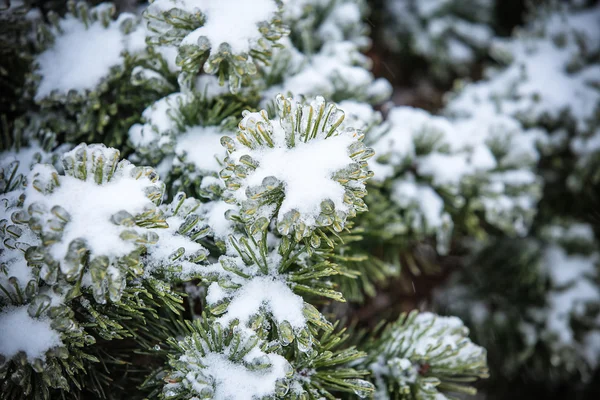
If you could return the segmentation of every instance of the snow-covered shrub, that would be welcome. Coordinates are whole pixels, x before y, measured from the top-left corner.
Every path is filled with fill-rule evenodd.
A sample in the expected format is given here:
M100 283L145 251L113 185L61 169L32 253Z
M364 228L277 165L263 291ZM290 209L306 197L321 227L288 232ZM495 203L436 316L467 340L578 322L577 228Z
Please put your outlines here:
M494 37L492 26L496 1L492 0L384 0L384 15L383 19L385 24L382 34L384 41L393 51L407 55L415 55L426 60L430 65L431 73L440 80L447 80L455 74L462 76L467 75L476 63L484 58Z
M45 161L39 148L23 149L11 156L17 158L2 169L2 212L1 225L2 239L0 281L0 316L2 323L3 390L15 396L35 394L36 398L47 398L51 390L80 391L89 362L98 362L98 350L93 347L97 339L112 340L129 336L148 318L157 315L148 305L176 308L180 300L169 284L159 278L175 272L172 282L189 278L186 270L192 262L195 269L206 256L206 250L181 229L184 224L188 230L194 226L179 212L180 206L165 215L159 207L164 187L152 169L136 167L126 161L119 161L119 151L100 145L81 145L62 156L63 173L59 173L51 164L34 164L29 172L26 160ZM45 379L43 385L35 382L41 378Z
M495 41L491 54L504 65L488 68L483 81L465 84L458 92L451 95L444 111L446 115L457 120L476 118L488 120L507 118L516 120L525 128L542 134L537 141L541 154L535 173L543 180L544 191L537 207L538 215L530 235L523 240L513 240L500 236L471 248L472 254L468 263L448 284L439 302L452 314L459 315L471 327L477 341L488 349L492 368L512 380L525 379L542 387L554 387L563 382L588 382L599 366L598 327L600 303L598 258L594 227L582 222L596 206L590 195L597 189L597 149L600 102L600 40L600 7L578 2L572 6L552 4L537 9L526 26L510 38ZM566 222L556 222L558 216L566 218Z
M180 341L172 343L177 347L180 356L170 359L170 365L173 371L167 375L167 382L163 391L163 397L167 399L187 399L191 397L245 399L250 400L257 397L284 398L289 386L288 379L292 372L291 367L287 360L279 354L269 352L267 348L270 344L242 329L224 328L218 323L210 325L198 322L191 328L194 332ZM235 384L231 379L235 374Z
M506 68L491 68L487 73L488 79L465 86L449 103L447 109L449 113L462 115L481 114L494 115L499 114L515 117L527 126L541 126L551 129L564 128L582 134L590 131L597 123L596 116L600 94L596 86L599 75L598 64L594 61L600 50L599 30L600 6L590 10L580 11L544 9L522 30L513 37L495 41L493 51L498 60L507 62Z
M306 104L296 103L280 95L277 99L278 117L272 121L265 110L258 113L244 113L236 139L222 139L229 155L225 160L226 166L221 175L227 185L224 195L226 201L239 203L244 219L252 221L276 216L278 232L283 235L292 234L298 240L310 237L317 247L320 242L318 228L330 227L339 232L343 230L346 219L366 210L362 198L366 195L365 182L371 175L366 162L374 153L362 143L364 135L359 131L349 128L342 130L337 129L344 119L344 113L332 104L319 97ZM286 166L280 166L280 159L286 159ZM319 190L310 189L314 184Z
M536 204L540 194L539 180L532 171L539 157L535 142L543 135L535 130L524 131L518 122L508 117L451 119L441 116L433 116L425 111L408 107L397 107L390 110L385 124L377 128L372 145L377 155L371 166L374 172L375 190L382 192L372 199L374 207L388 207L385 214L373 213L371 226L387 237L398 236L419 237L436 236L438 251L446 252L454 229L460 234L484 231L489 225L510 235L525 235L536 211Z

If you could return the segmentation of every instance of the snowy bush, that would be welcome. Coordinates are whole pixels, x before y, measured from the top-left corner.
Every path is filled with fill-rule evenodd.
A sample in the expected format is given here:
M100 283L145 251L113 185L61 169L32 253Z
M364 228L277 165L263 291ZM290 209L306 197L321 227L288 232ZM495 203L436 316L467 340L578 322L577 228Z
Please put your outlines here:
M574 198L597 181L599 85L598 6L583 4L541 6L511 38L493 38L494 1L385 1L384 8L396 25L386 25L389 43L429 61L431 81L464 75L484 59L490 45L495 61L481 82L457 82L443 109L429 111L405 105L382 104L391 97L391 84L370 70L382 60L366 56L371 43L368 13L372 4L362 0L154 0L117 14L117 5L69 1L65 6L16 1L0 14L0 83L14 77L0 99L0 391L8 399L93 398L204 399L443 399L475 393L474 381L489 376L487 354L493 355L492 369L514 377L527 365L542 381L566 373L584 383L597 371L599 310L597 229L583 222L591 206L573 212L555 202L562 192ZM432 306L414 277L437 269L451 276ZM407 303L399 299L407 282L421 299ZM462 318L432 314L441 301L446 309Z

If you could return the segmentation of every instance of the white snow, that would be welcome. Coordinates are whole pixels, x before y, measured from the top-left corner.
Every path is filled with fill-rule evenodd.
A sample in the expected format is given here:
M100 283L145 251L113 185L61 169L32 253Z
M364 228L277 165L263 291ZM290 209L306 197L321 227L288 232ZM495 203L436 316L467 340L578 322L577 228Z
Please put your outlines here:
M62 345L60 334L49 326L51 322L48 318L32 318L28 313L27 306L20 306L18 307L6 308L0 312L0 354L9 359L15 356L18 352L23 351L27 354L27 359L31 362L35 359L45 359L45 353L50 349Z
M221 144L220 139L226 135L219 126L209 126L205 127L199 126L190 127L184 132L176 137L175 154L188 163L193 164L197 170L207 173L213 172L218 173L223 168L221 164L226 155L226 151Z
M255 0L251 1L241 0L221 0L217 1L205 0L158 0L151 4L150 8L164 10L172 8L179 8L187 12L194 13L199 11L203 13L206 19L205 24L191 32L183 39L182 44L198 44L199 38L205 37L208 41L212 51L217 51L219 46L223 43L228 43L234 53L248 52L253 44L262 36L258 28L260 22L270 21L278 10L277 3L273 0Z
M147 275L151 274L158 268L175 264L181 267L181 272L178 277L183 280L190 279L195 274L199 273L201 266L186 260L186 256L193 256L198 253L206 252L206 249L201 245L178 233L178 228L186 221L178 216L171 216L166 219L169 228L153 230L158 236L158 245L148 247L148 252L149 258L144 272ZM171 255L179 249L184 249L185 252L183 256L175 262L171 261Z
M599 81L598 67L592 65L571 69L573 62L585 57L587 49L600 47L600 36L596 34L600 23L600 6L587 11L587 15L578 26L576 22L570 22L572 18L578 19L577 14L568 14L556 13L551 18L534 21L522 34L513 38L496 41L494 50L495 54L510 54L512 61L506 68L500 71L488 71L489 79L469 85L455 98L448 103L448 112L465 115L479 114L489 115L500 114L516 117L528 125L549 118L553 121L564 119L562 112L567 111L575 120L578 131L585 132L589 127L600 101L600 96L593 83ZM581 34L588 43L585 47L579 47ZM554 39L561 34L564 45L559 46ZM536 31L536 24L544 26Z
M19 287L22 291L29 281L35 279L32 268L28 266L25 257L24 251L18 248L10 248L5 244L2 246L3 250L0 254L0 260L6 269L6 273L0 272L0 285L11 294L15 292L14 286L8 281L12 277L16 277ZM22 231L21 236L15 239L16 243L29 246L39 244L39 240L35 234L27 227L21 227ZM9 213L15 210L9 210L5 215L3 209L0 213L0 219L10 219ZM6 293L0 289L0 299L6 296ZM4 198L0 197L0 201Z
M194 87L195 91L201 95L204 99L210 100L230 93L226 85L221 86L219 83L219 80L216 76L207 74L200 74L196 79L194 83Z
M252 316L258 313L261 309L272 315L273 319L279 323L286 321L294 328L300 329L305 326L306 322L303 312L304 304L303 298L295 294L292 291L285 283L274 277L264 276L266 277L256 277L245 283L236 293L230 303L225 314L217 320L224 325L228 325L233 319L239 319L241 326L246 326ZM215 299L218 297L213 294L211 298Z
M189 369L183 378L181 384L166 384L164 390L168 398L170 393L177 386L182 385L198 395L203 395L206 389L214 390L211 397L216 400L250 400L272 396L275 391L277 381L285 379L290 367L286 359L279 354L265 353L255 346L242 360L233 361L227 353L235 351L225 348L225 354L207 351L203 356L200 352L192 353L188 351L180 357L180 361L185 362ZM255 363L268 364L268 368L248 368Z
M69 14L59 23L63 33L56 33L56 40L52 46L37 57L36 61L39 65L38 72L42 77L34 99L38 102L55 91L60 94L65 95L71 90L79 91L92 90L105 78L109 75L112 67L122 64L123 60L122 53L128 46L127 39L120 29L120 25L124 19L133 17L123 13L117 21L112 20L106 29L101 22L92 22L87 28L83 22Z
M202 207L203 218L211 229L214 235L215 239L225 241L229 235L233 232L233 223L225 218L225 214L227 211L235 209L237 207L220 200L218 201L213 201L203 204ZM208 177L205 177L202 182L204 182Z
M390 198L402 207L408 208L412 206L420 208L422 215L422 220L416 219L413 222L413 228L419 230L423 229L429 231L436 229L440 229L446 221L448 216L444 211L444 204L442 198L430 187L417 184L414 181L408 180L398 180L393 183L392 192Z
M162 138L176 128L175 111L183 104L190 101L190 97L182 93L173 93L157 101L148 107L143 111L142 116L145 122L144 124L134 124L129 131L129 139L135 147L149 146L153 144L159 145Z
M472 167L463 155L453 155L438 153L432 153L420 159L418 170L420 174L427 176L431 176L435 185L458 185L462 178L466 175L472 174L474 172Z
M348 153L348 146L356 140L347 134L324 139L316 139L305 142L297 142L296 146L290 149L283 147L277 147L256 155L255 159L259 162L259 166L248 178L246 185L250 187L260 185L265 177L273 176L285 183L285 197L279 211L280 220L288 211L297 210L310 221L314 221L320 212L320 205L323 200L331 199L334 203L337 210L347 210L344 200L345 191L343 186L332 178L334 173L346 167L353 162Z
M476 368L485 363L485 349L472 343L468 337L468 330L463 324L461 320L455 317L441 317L428 312L418 314L410 324L394 325L375 354L379 354L375 360L368 367L372 372L376 382L376 387L380 387L385 384L382 377L386 376L402 386L413 383L417 378L417 372L414 367L424 361L434 368L449 369L459 366L470 366L467 368ZM379 391L375 398L388 399L388 394L383 391ZM429 386L430 391L436 391L435 386ZM443 398L440 393L436 393L436 398Z
M289 59L289 65L286 69L283 83L269 88L263 93L263 103L272 99L278 93L290 93L296 96L303 95L307 97L323 96L329 99L342 96L349 97L347 93L362 93L364 97L387 98L391 92L391 87L388 81L376 79L369 70L369 59L361 53L355 44L348 41L326 43L317 54L309 55L297 54L292 50L286 49L280 52L281 57Z
M459 0L403 0L403 1L385 1L385 12L390 15L390 21L385 28L387 43L395 50L402 50L408 47L415 53L429 59L434 65L448 69L456 69L463 73L465 65L474 61L478 52L483 52L490 43L495 34L488 24L493 14L493 1L478 2Z
M154 204L146 197L145 188L154 184L146 177L135 178L131 176L135 166L126 162L122 162L123 168L118 168L111 181L101 185L96 184L91 176L85 181L69 176L59 176L60 185L52 193L44 195L31 186L26 189L26 207L33 203L39 203L45 205L49 210L56 205L60 205L70 214L71 220L66 224L61 240L49 246L51 255L57 260L64 259L70 243L75 239L80 238L85 240L92 255L123 256L135 249L135 244L123 241L119 236L122 231L130 228L119 226L111 222L111 216L124 209L133 215L144 212L148 208L153 208ZM33 176L39 172L44 174L49 167L40 163L33 168L29 180L33 182Z

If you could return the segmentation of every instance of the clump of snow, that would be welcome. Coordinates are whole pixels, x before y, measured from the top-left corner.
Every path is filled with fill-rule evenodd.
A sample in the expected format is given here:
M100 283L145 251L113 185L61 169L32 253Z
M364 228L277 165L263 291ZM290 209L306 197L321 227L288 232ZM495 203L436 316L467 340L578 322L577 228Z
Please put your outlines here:
M129 227L116 225L110 218L124 209L132 215L141 214L149 208L154 208L153 202L147 197L146 188L155 184L145 175L137 179L134 172L135 166L127 162L122 162L111 180L101 185L94 182L94 176L90 173L87 180L78 179L72 176L59 176L60 185L50 193L41 193L30 185L26 190L26 208L34 203L45 206L47 210L58 205L65 209L70 216L70 220L65 226L61 240L48 245L50 253L57 260L63 259L67 253L71 242L76 239L83 239L93 256L105 255L112 257L124 256L135 249L136 245L122 240L119 235ZM47 175L50 166L39 164L32 169L29 180L33 181L37 174Z
M217 320L226 327L234 320L238 320L242 327L247 326L254 316L261 314L266 315L278 324L288 323L294 330L300 331L305 328L307 322L304 313L305 304L303 298L292 291L291 282L287 281L287 276L279 272L281 257L276 250L270 250L261 261L261 266L255 263L248 264L237 254L241 245L237 243L236 247L230 246L228 251L231 255L222 256L217 263L204 267L204 276L213 282L208 289L206 301L212 307L225 303L227 307ZM273 237L274 242L268 245L275 249L279 241ZM263 252L258 248L253 248L251 252Z
M201 371L201 377L190 371L185 378L186 383L190 384L198 395L203 394L202 389L207 385L204 377L209 376L214 390L213 399L218 400L227 400L231 399L250 400L273 394L277 380L285 378L285 374L287 362L282 356L274 354L265 355L262 352L255 357L267 357L271 367L265 370L254 371L230 360L224 355L211 353L202 358L202 363L208 366L208 371Z
M36 359L45 359L45 353L49 350L55 347L62 346L61 336L58 332L51 328L51 321L47 318L32 318L29 314L26 306L18 306L20 307L5 308L0 313L0 353L9 360L19 352L25 352L29 361L32 362Z
M206 19L204 25L183 38L182 44L197 44L199 37L206 37L215 50L221 43L228 43L234 52L248 52L252 41L258 40L261 36L257 25L261 22L270 21L278 10L277 3L273 0L258 0L250 2L242 0L222 0L218 2L202 0L186 0L186 5L202 11Z
M257 344L246 354L241 358L238 353L244 348L244 344L235 347L233 343L223 348L220 352L211 349L201 338L188 337L179 343L184 343L186 350L177 361L182 366L181 370L176 370L170 375L170 380L176 379L178 383L169 383L165 385L163 392L167 398L174 397L183 392L192 396L205 396L208 392L214 400L229 400L233 399L250 400L274 396L278 382L285 380L291 368L287 360L281 355L263 352ZM196 347L202 345L200 349Z
M226 135L219 126L209 126L205 127L199 126L194 127L190 127L176 138L175 153L183 162L193 164L196 169L205 173L218 173L223 168L222 163L226 155L226 151L221 144L221 138Z
M418 231L423 231L434 232L439 229L443 229L443 226L449 222L450 217L444 210L444 203L441 197L429 186L420 185L409 179L402 181L394 181L392 188L391 199L404 208L416 207L420 208L421 213L412 220L412 227Z
M271 21L278 11L278 4L273 0L258 0L250 2L243 0L222 0L218 1L202 0L156 0L149 7L149 12L156 13L176 8L185 12L193 14L201 12L205 19L204 24L187 34L182 41L183 45L189 44L196 45L200 43L199 39L205 38L212 51L217 51L221 44L228 43L234 53L248 52L254 43L263 36L259 29L259 23Z
M381 181L393 175L393 167L401 165L412 158L416 156L415 141L430 143L433 149L438 149L439 141L453 136L454 129L451 123L445 118L433 116L423 110L407 107L396 107L389 111L386 123L387 132L377 138L376 142L372 146L376 153L375 161L372 165L375 173L373 179ZM378 162L384 158L385 162ZM384 164L380 166L376 164Z
M293 293L286 283L272 277L256 277L244 284L232 299L227 308L227 312L217 320L226 326L234 319L238 319L243 326L247 325L251 317L263 310L273 317L274 320L281 324L285 321L289 322L293 328L301 329L307 324L303 314L304 302L301 297ZM218 283L213 283L209 288L209 296L206 301L210 299L216 301L221 300L218 296L214 295L213 290L220 290L214 286Z
M38 102L53 93L65 95L72 90L80 92L96 88L111 72L111 68L121 65L123 61L123 52L129 49L129 38L121 31L121 25L126 21L134 18L132 14L122 13L116 21L111 21L105 28L100 20L85 22L68 13L59 23L60 32L54 28L55 43L36 58L36 62L39 66L37 73L42 77L34 99Z
M285 197L279 210L280 219L289 211L296 210L304 216L309 224L314 224L316 219L320 212L321 202L328 199L334 202L336 209L346 211L347 207L344 201L345 190L341 184L333 179L334 173L346 167L353 162L348 153L348 147L356 140L351 136L344 136L340 135L326 139L312 140L306 143L300 142L294 147L289 149L284 146L276 148L256 154L254 158L260 165L246 180L246 188L261 185L264 178L273 176L285 183ZM241 202L245 199L245 189L243 186L239 192Z
M215 239L222 241L226 241L228 237L233 231L233 222L225 218L225 215L227 211L236 209L236 207L221 200L217 201L213 201L203 204L201 211L203 216L203 218L211 229ZM206 183L209 177L205 177L202 183Z
M163 229L158 229L154 231L158 236L158 245L148 247L148 258L145 270L145 276L152 275L157 269L175 264L182 269L175 275L182 280L188 280L199 274L201 267L198 263L188 260L201 255L205 258L207 251L202 245L179 233L179 229L186 220L180 216L174 215L165 219L168 227ZM184 255L176 260L172 260L173 254L181 249L183 249Z

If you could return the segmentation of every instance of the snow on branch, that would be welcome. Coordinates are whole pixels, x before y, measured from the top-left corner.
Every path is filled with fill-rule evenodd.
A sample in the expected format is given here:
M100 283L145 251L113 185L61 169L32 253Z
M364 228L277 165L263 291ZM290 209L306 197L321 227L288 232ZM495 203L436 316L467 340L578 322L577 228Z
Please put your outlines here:
M376 389L374 397L381 400L395 398L394 396L406 396L425 399L445 399L444 392L460 392L473 394L475 390L464 383L480 378L487 377L486 350L472 343L467 336L469 332L460 319L453 317L441 317L428 312L422 313L413 312L408 315L404 314L395 322L389 325L383 332L379 340L368 350L369 356L364 363L373 373Z
M154 44L176 46L179 53L177 61L184 71L195 73L201 70L209 74L217 74L222 85L226 78L233 93L239 91L243 77L256 73L256 62L268 63L274 42L287 34L287 29L282 25L279 2L272 0L260 0L256 1L232 0L211 1L205 0L154 0L143 14L148 21L149 30L155 35L149 37L150 42Z
M227 137L221 140L227 149L226 167L220 174L227 184L226 201L240 204L243 217L251 221L276 218L278 231L283 235L294 235L297 241L314 235L317 228L331 227L339 233L343 228L347 219L366 209L362 199L366 194L364 183L371 175L366 160L373 155L373 151L362 144L363 134L349 128L342 130L338 129L344 118L344 113L332 104L319 97L306 104L296 103L280 95L277 99L278 114L275 119L270 119L265 110L255 113L245 112L235 139Z
M159 235L156 230L169 228L159 207L165 187L153 169L146 167L137 167L125 160L119 162L119 151L100 145L80 145L63 156L64 175L58 173L53 166L38 164L32 170L25 193L24 209L14 212L12 219L20 224L26 224L39 236L41 243L28 251L28 261L40 267L40 277L51 285L60 277L75 283L73 295L77 294L79 285L92 288L96 302L117 301L125 287L127 274L142 275L144 267L139 258L148 247L154 246L162 235L164 240L160 253L174 253L183 247L202 259L203 248L190 241L171 239L179 233L171 230L171 236L164 232ZM168 263L166 258L160 257L162 261Z
M209 324L205 321L198 320L188 326L192 333L179 341L171 339L178 353L169 360L171 370L167 376L163 391L164 399L175 399L204 398L219 400L237 399L244 400L252 400L258 398L283 398L288 390L288 379L293 369L284 357L268 350L269 344L247 330L236 328L224 328L218 323Z

